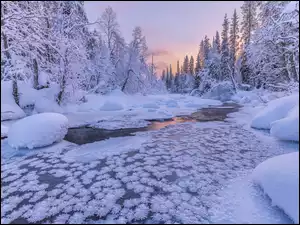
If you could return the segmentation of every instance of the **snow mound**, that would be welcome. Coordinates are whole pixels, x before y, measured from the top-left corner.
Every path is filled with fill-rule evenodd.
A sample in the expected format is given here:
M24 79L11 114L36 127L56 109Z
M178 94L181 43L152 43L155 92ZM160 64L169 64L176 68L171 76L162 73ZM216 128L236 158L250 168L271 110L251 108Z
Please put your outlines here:
M149 108L156 109L160 108L157 104L153 103L145 103L147 104L143 104L143 108Z
M291 217L295 223L299 223L299 152L292 152L294 153L285 154L271 158L263 162L256 167L253 172L253 178L254 182L260 185L263 189L266 194L272 199L272 203L283 209L285 213Z
M124 107L119 103L110 101L106 101L102 106L100 109L100 110L105 111L116 111L124 109Z
M233 95L235 94L233 85L229 82L223 82L214 86L204 94L203 95L202 97L205 98L218 100L222 101L226 101L230 100Z
M1 121L8 120L12 120L22 118L26 116L25 112L16 104L5 104L1 102Z
M37 100L35 102L35 111L39 113L54 112L59 113L63 113L63 109L59 106L55 100L52 100L48 98L44 97L39 97L41 98L37 98Z
M20 105L22 108L30 105L34 105L35 104L35 100L38 96L38 92L39 93L36 89L32 88L31 84L23 81L19 81L18 84L19 97Z
M270 129L271 127L271 123L277 120L279 120L285 117L292 108L296 106L296 105L299 101L299 94L300 93L289 96L280 98L269 102L266 108L257 114L252 121L251 126L251 127L255 128L264 129Z
M292 109L285 118L276 121L271 124L270 134L275 137L282 140L286 140L299 141L299 105L298 105Z
M1 81L1 121L8 120L12 120L22 118L26 116L26 115L22 109L16 104L12 94L12 82L10 81Z
M11 147L16 148L27 148L32 149L36 147L40 147L47 146L55 142L61 141L67 133L68 129L68 119L64 115L55 113L42 113L40 114L36 114L22 119L14 123L11 127L8 132L8 143Z
M8 127L5 126L1 124L1 137L6 137L8 132Z

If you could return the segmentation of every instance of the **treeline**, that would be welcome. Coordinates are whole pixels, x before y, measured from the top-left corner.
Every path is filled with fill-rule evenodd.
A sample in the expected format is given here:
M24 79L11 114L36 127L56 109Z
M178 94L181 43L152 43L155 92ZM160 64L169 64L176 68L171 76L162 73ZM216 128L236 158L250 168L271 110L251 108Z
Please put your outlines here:
M47 88L54 84L59 85L59 90L56 97L57 104L73 100L74 93L79 90L96 93L106 93L117 88L126 93L142 93L155 92L166 89L160 79L156 79L155 65L148 65L147 60L149 54L145 38L140 27L136 27L132 33L132 40L127 44L119 29L119 25L115 13L111 7L106 8L99 19L93 23L89 23L84 8L84 1L1 1L1 81L12 80L14 97L17 104L19 100L18 81L30 81L35 89ZM91 30L90 25L96 26L97 29Z
M231 82L234 89L239 88L263 88L275 90L280 90L287 89L292 83L299 83L299 3L296 1L245 1L241 8L241 19L237 14L235 9L230 19L225 15L222 27L221 36L217 30L211 41L206 35L200 43L199 50L195 61L192 55L184 58L182 65L177 62L177 71L173 74L171 66L162 72L162 78L165 82L166 86L171 92L188 93L194 89L198 89L203 93L213 85L220 82L226 81Z

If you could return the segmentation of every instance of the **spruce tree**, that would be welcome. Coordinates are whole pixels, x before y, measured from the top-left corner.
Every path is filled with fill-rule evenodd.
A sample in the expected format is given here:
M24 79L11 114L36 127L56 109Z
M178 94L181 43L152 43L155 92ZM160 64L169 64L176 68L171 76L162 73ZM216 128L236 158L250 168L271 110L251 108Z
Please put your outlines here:
M230 30L229 45L230 43L230 61L232 73L235 74L234 70L236 61L237 51L238 53L239 41L239 32L238 21L238 17L235 9L234 12L232 19Z
M192 75L194 75L194 60L193 56L190 57L189 68L189 73Z
M228 80L230 77L230 64L229 47L228 34L229 24L227 16L227 14L225 14L223 25L222 35L221 54L221 79L224 80Z
M183 68L183 72L187 74L189 73L189 59L187 55L186 56L184 60Z
M257 18L257 2L255 1L244 1L244 2L241 8L242 19L241 24L241 37L243 41L244 45L244 51L242 61L241 71L242 77L242 81L245 83L249 83L250 81L251 72L247 60L246 50L251 40L253 31L257 28L258 23Z
M221 51L221 45L220 42L221 44L220 39L219 32L217 31L216 30L215 42L217 51L220 55Z

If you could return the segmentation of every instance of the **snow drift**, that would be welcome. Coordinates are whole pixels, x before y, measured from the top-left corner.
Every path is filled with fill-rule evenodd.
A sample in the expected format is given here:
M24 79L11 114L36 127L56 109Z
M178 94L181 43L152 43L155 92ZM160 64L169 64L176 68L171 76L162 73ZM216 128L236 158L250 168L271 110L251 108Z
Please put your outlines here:
M253 172L253 178L254 182L260 185L264 191L271 199L273 204L283 209L286 214L290 216L295 223L299 223L299 152L295 152L286 154L274 157L267 160L258 165Z
M299 94L300 93L285 97L270 101L265 109L260 112L256 115L252 121L251 126L251 127L255 128L264 129L270 129L271 127L271 123L277 120L279 120L287 116L288 112L299 103Z
M270 134L275 137L281 140L286 140L299 141L299 105L297 105L288 113L287 117L284 118L276 121L271 124Z

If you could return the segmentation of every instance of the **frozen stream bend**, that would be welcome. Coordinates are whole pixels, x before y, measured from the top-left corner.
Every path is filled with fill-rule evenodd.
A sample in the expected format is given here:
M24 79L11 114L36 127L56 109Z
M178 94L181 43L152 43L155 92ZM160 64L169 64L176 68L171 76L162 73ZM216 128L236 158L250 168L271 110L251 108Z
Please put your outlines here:
M231 205L233 196L224 191L231 180L239 178L241 174L247 174L258 164L268 158L289 151L289 144L265 139L236 122L208 122L198 123L188 122L166 127L160 130L141 133L137 136L151 136L146 142L142 143L140 148L132 149L128 152L86 162L68 158L68 153L73 149L72 145L57 151L44 151L33 155L1 160L1 223L31 223L35 222L50 223L56 222L63 223L100 223L104 222L129 223L139 222L144 223L199 223L230 222L241 222L234 212L228 213L219 212L221 206L232 208L237 208ZM256 205L251 209L246 209L243 216L250 223L261 222L290 223L289 219L279 210L271 206L271 202L249 183L238 184L240 188L245 189L245 185L253 191L255 196L261 195L259 212L255 212ZM241 198L246 197L242 193Z

